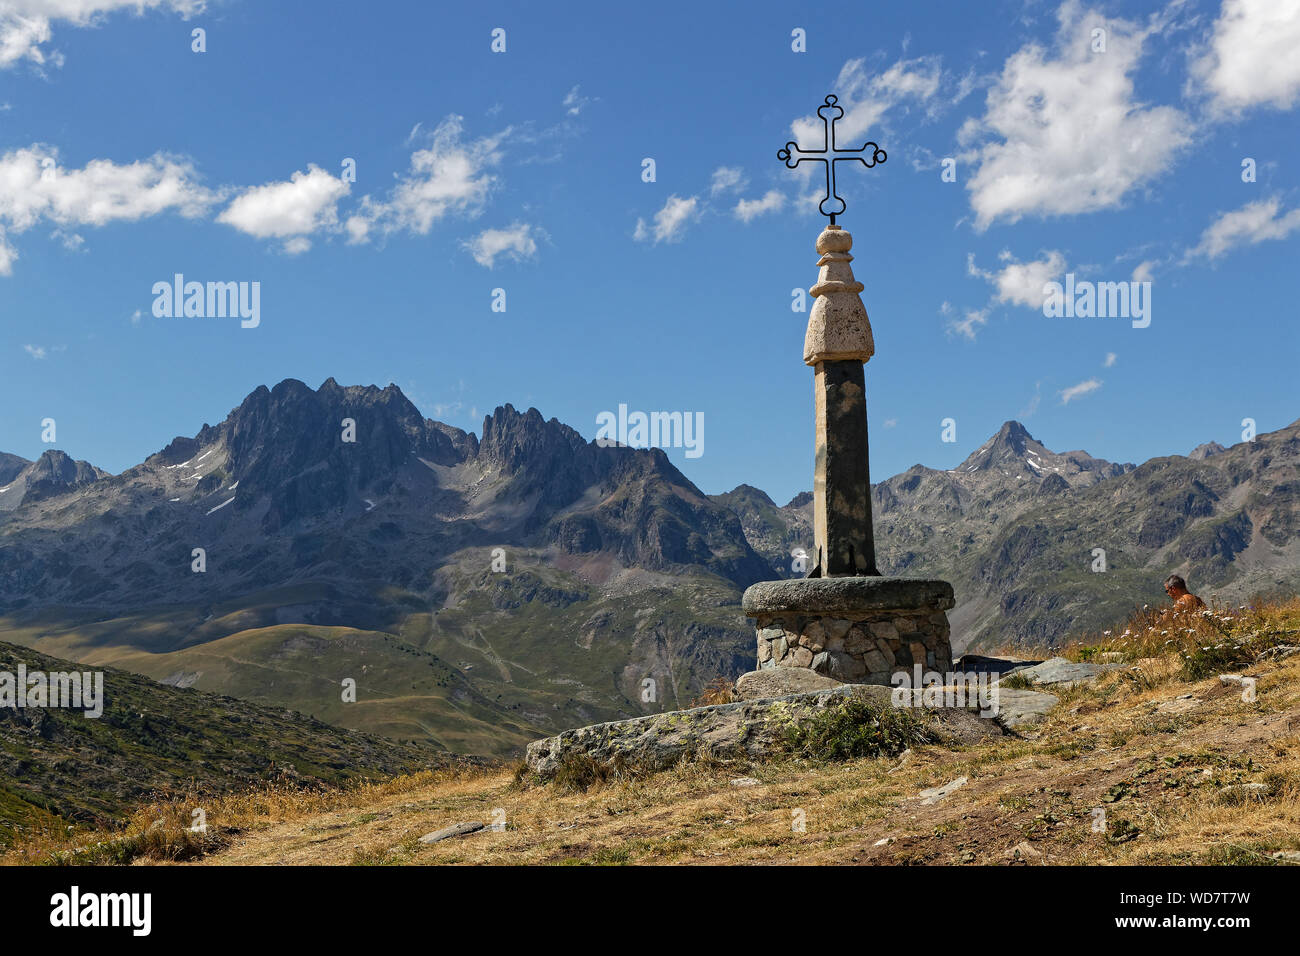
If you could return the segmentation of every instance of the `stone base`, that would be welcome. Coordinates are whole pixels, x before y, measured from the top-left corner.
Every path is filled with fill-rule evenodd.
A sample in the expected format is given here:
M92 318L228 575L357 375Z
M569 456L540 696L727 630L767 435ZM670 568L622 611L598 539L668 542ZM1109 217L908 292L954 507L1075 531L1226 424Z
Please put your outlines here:
M895 672L913 673L914 666L946 674L952 670L950 630L945 611L955 606L951 584L936 580L882 577L828 577L756 583L746 591L741 603L745 614L757 622L759 668L802 667L843 682L889 684Z

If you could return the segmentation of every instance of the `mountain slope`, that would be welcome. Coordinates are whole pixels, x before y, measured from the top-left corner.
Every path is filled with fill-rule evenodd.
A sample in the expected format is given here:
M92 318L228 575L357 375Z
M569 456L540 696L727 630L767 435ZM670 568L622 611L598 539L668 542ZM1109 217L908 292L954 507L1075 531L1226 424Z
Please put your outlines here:
M46 825L53 821L106 824L157 791L226 792L290 777L296 784L336 784L449 765L454 758L423 743L403 743L348 731L297 715L199 691L174 689L122 670L105 669L103 716L90 720L81 710L0 708L0 846L10 843L17 827ZM0 670L15 674L19 662L48 674L86 668L0 642Z

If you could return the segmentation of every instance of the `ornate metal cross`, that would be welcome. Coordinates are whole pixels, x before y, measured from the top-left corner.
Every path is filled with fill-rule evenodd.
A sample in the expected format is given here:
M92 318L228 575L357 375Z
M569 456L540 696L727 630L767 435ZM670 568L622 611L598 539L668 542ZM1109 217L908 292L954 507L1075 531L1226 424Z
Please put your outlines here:
M836 217L845 211L846 204L836 191L835 164L842 161L859 161L869 168L887 160L887 153L871 140L858 149L840 149L836 147L834 123L845 115L843 108L837 105L838 97L832 94L826 96L824 103L816 112L823 120L825 128L823 149L804 149L791 140L777 155L791 170L803 162L822 162L826 168L826 198L819 203L819 211L824 215L828 216L832 225L836 224ZM863 155L871 147L870 161ZM827 203L832 203L832 210L826 209Z

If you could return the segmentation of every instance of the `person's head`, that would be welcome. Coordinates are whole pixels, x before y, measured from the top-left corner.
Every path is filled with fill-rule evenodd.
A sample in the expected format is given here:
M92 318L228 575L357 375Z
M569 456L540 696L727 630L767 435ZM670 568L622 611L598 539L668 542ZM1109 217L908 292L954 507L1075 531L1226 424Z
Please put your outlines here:
M1187 588L1185 580L1180 575L1172 574L1164 582L1164 590L1171 596L1186 592Z

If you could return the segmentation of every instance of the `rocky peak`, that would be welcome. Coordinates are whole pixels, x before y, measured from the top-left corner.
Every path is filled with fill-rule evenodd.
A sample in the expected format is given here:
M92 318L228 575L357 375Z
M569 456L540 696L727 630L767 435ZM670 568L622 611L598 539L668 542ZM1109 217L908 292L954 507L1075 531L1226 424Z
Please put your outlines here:
M1210 441L1197 446L1189 453L1188 458L1195 460L1202 460L1224 452L1227 450L1224 446L1214 441Z
M485 417L477 454L478 462L511 478L511 494L518 498L536 498L530 526L538 526L557 510L573 502L593 485L602 483L629 466L636 468L635 456L657 456L666 460L661 452L638 452L624 448L603 448L584 440L577 431L553 418L547 421L535 407L521 413L507 403Z
M1029 452L1039 455L1048 450L1034 439L1021 423L1014 421L1006 421L998 432L965 460L957 469L961 473L986 470L1002 467L1012 463L1018 469L1025 464L1025 460Z
M1021 423L1007 420L996 434L965 460L953 473L962 476L989 475L1019 483L1046 479L1053 474L1059 476L1070 486L1086 486L1104 478L1117 476L1133 468L1131 464L1118 464L1094 457L1081 450L1056 453L1034 438Z
M95 482L108 474L83 460L74 460L62 450L52 449L46 451L18 476L25 484L24 502L42 499Z
M775 503L768 494L756 487L748 484L740 484L729 492L712 497L725 501L729 506L734 508L742 503L770 507L776 507Z
M521 414L510 404L505 404L484 418L478 456L481 461L499 466L506 472L513 473L528 465L547 466L559 459L570 457L588 459L588 444L577 431L553 418L547 422L535 407Z
M240 480L276 482L321 465L337 466L361 485L417 457L447 465L462 461L472 446L464 432L426 420L397 386L341 386L331 377L315 391L300 381L288 378L269 390L262 386L253 391L219 428L229 450L232 475ZM344 421L355 423L355 443L343 441Z

